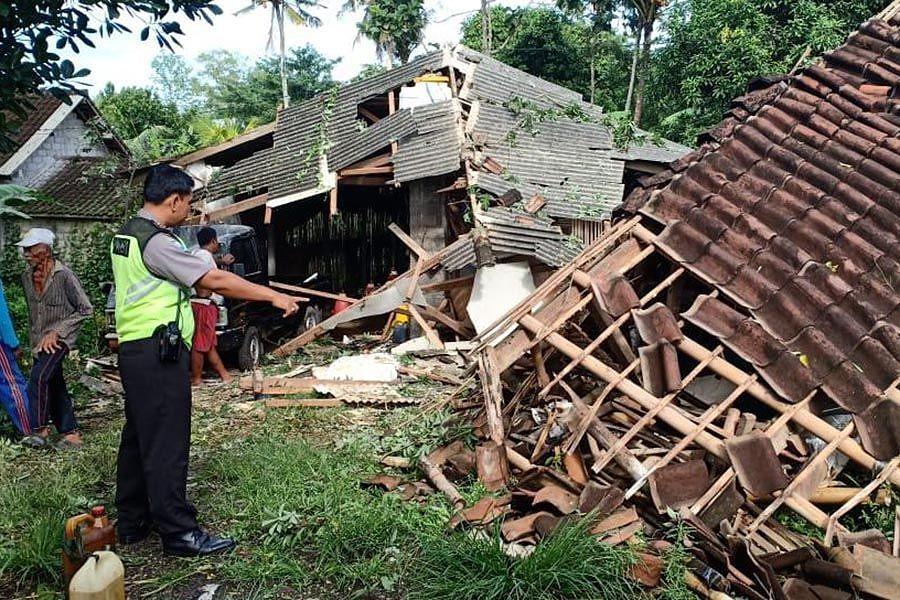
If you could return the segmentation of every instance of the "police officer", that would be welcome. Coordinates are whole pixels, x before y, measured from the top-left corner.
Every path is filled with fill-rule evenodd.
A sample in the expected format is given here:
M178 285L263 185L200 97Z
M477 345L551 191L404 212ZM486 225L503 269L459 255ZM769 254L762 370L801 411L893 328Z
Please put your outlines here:
M298 312L297 300L263 286L253 284L228 271L212 269L205 260L191 254L169 228L181 224L189 214L194 180L182 171L166 164L151 167L144 183L144 205L135 218L128 221L111 242L111 257L116 289L116 327L119 338L119 368L125 392L125 423L119 448L117 481L118 533L120 543L129 544L144 540L155 526L162 539L164 553L181 556L207 555L232 550L235 541L204 533L196 519L196 511L185 495L190 441L191 391L189 375L190 347L194 326L189 290L194 286L232 298L268 302L288 316Z

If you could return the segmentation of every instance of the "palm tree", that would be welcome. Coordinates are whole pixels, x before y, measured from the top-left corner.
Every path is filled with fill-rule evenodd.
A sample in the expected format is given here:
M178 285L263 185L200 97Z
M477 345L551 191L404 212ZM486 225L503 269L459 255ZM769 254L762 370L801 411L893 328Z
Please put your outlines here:
M267 49L272 47L274 29L277 25L279 35L280 71L282 90L282 101L283 107L288 107L290 100L288 90L285 62L286 53L284 28L285 22L285 16L296 25L315 27L321 26L321 19L310 12L311 8L324 8L324 5L316 0L252 0L252 4L234 13L238 15L251 11L255 8L268 6L271 10L270 28L268 35Z
M341 13L364 9L364 14L358 26L359 36L368 38L375 43L377 57L389 70L395 63L395 58L405 65L413 49L421 43L428 17L423 0L345 0Z

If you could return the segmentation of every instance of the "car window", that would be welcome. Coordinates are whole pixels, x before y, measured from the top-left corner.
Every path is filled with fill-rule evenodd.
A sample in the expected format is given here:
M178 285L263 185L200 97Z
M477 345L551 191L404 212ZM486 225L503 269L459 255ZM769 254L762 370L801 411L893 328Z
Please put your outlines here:
M255 274L261 271L255 241L253 237L241 237L243 238L232 239L229 245L228 252L235 257L234 270L235 273L246 276Z

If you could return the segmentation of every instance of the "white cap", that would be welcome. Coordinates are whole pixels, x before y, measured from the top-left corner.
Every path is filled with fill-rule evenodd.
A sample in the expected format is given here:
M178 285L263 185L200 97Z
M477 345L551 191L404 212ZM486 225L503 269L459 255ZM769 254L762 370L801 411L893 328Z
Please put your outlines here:
M31 247L40 244L45 244L52 247L56 236L51 230L44 228L33 228L28 230L21 240L14 245L25 248Z

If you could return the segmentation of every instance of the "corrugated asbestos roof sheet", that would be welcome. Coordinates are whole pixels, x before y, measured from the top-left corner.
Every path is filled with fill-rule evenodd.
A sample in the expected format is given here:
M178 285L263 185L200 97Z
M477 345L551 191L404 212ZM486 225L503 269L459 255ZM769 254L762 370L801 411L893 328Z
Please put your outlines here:
M486 227L492 251L502 254L532 256L551 266L562 266L571 261L581 250L581 245L565 236L560 229L548 219L526 214L508 208L494 207L489 209L483 214L479 215L478 220Z
M628 161L640 161L660 163L668 163L674 161L691 152L691 148L666 139L655 140L645 132L639 132L641 138L624 149L613 148L611 154L612 158Z
M670 165L669 170L649 178L629 198L624 208L646 214L666 225L656 244L663 252L724 293L731 305L702 296L685 316L753 363L783 396L795 401L817 388L855 415L864 444L877 456L895 456L900 438L900 409L884 395L900 374L900 260L900 104L897 100L900 81L900 19L867 22L841 47L792 77L772 82L736 100L726 119L706 136L707 142L696 152Z
M206 192L209 198L252 188L266 187L272 200L315 189L320 183L323 168L334 172L385 149L394 141L399 147L394 159L394 181L399 183L458 171L462 165L464 137L461 108L457 100L400 111L367 127L358 119L358 104L411 81L417 76L443 68L451 61L473 75L466 81L460 96L479 105L468 125L478 151L504 165L508 171L501 176L479 171L473 184L498 196L514 188L527 197L539 193L548 200L544 211L550 216L590 220L606 219L622 199L625 156L614 150L608 128L599 121L603 111L582 101L578 93L533 76L461 46L427 54L402 67L339 88L280 111L271 147L224 170ZM586 117L586 123L563 116L548 118L526 131L520 122L524 117L506 105L515 98L541 109L578 107ZM672 158L675 147L655 149L640 147L632 150L653 161L653 152ZM324 152L327 164L319 164Z
M458 101L449 101L427 106L418 107L412 110L412 116L416 125L416 135L398 143L398 151L394 158L394 177L396 181L403 182L455 172L460 169L461 143L461 133L458 123L460 118Z
M256 190L269 185L268 169L272 166L274 149L265 149L239 161L230 167L218 171L204 189L205 195L208 199L214 199L237 193Z
M466 61L477 64L469 96L502 105L515 98L526 98L542 107L559 106L582 103L581 94L534 76L470 49L460 46L457 53Z
M515 113L506 108L483 102L474 116L473 138L483 145L485 155L494 159L506 169L502 175L485 172L478 172L476 185L494 194L502 194L511 189L518 189L526 198L538 193L548 200L545 210L551 216L597 220L607 217L620 202L624 189L622 182L624 162L611 159L611 140L608 130L600 124L563 120L544 121L529 129L522 129Z

